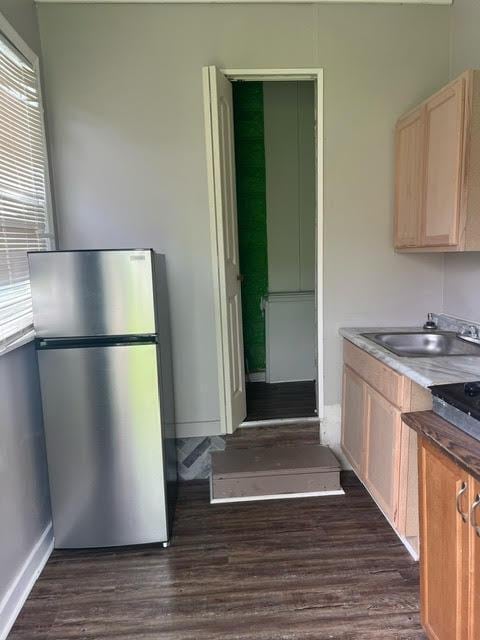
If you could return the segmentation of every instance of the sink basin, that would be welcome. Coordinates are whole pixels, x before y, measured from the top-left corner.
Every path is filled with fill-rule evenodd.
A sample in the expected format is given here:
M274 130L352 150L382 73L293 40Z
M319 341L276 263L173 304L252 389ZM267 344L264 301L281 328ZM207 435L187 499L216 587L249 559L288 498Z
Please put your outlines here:
M390 333L367 333L362 335L377 344L399 356L406 357L462 356L466 355L475 356L480 356L480 345L469 343L458 338L454 332L412 332L410 333L402 332Z

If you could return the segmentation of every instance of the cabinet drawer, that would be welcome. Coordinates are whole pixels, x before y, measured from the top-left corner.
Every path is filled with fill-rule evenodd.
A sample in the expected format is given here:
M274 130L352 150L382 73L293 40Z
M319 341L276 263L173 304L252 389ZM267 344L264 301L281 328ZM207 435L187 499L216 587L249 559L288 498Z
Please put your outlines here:
M344 361L348 366L359 374L370 386L376 390L394 405L401 409L407 409L406 386L408 382L405 377L399 374L375 358L346 340L344 340Z

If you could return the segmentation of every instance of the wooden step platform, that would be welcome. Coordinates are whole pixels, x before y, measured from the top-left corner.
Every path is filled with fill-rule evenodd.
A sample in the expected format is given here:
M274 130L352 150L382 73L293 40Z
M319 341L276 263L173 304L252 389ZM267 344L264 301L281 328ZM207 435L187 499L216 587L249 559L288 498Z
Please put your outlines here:
M304 445L260 447L244 449L229 449L212 453L212 467L210 489L210 502L214 503L293 498L344 494L340 481L340 464L328 447L314 444Z

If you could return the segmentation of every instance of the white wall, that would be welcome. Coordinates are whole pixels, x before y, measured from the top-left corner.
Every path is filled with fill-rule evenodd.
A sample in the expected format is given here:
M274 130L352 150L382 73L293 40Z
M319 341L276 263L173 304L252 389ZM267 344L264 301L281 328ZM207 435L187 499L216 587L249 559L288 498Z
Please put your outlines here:
M340 402L341 341L336 333L340 325L391 324L418 324L429 310L442 308L442 256L395 255L392 245L393 163L393 129L398 116L448 80L449 7L428 6L324 4L194 5L128 5L42 4L39 8L61 245L66 248L148 245L167 254L172 307L177 417L183 433L214 433L219 424L218 394L201 75L201 65L215 64L221 67L323 67L325 72L325 385L327 405Z
M0 639L5 634L13 620L38 567L48 552L52 538L50 506L38 375L34 348L32 343L0 356ZM39 38L36 14L33 0L0 0L0 10L32 49L39 53Z
M480 278L480 251L462 254L445 254L445 272L444 313L476 321L480 321L480 295L478 294ZM480 39L479 35L480 17L480 2L476 0L455 0L452 10L451 45L451 77L453 78L467 68L480 68Z
M314 120L315 116L314 87L313 82L265 82L263 86L264 100L264 114L268 261L268 283L270 292L312 291L315 287L315 137Z
M40 39L36 9L34 0L0 0L0 11L23 39L35 53L40 54Z

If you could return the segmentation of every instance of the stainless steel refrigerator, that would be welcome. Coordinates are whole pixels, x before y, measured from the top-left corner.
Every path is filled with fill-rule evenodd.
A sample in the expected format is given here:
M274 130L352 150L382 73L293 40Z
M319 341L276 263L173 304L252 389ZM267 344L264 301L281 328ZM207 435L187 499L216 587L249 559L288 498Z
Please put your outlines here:
M56 548L101 547L161 542L166 546L170 540L177 481L169 312L164 257L149 250L72 251L32 252L29 257L34 320L44 419L55 541Z

